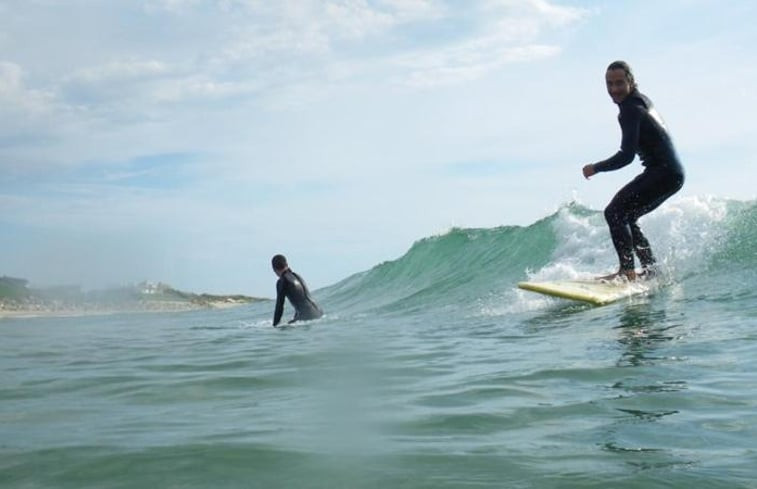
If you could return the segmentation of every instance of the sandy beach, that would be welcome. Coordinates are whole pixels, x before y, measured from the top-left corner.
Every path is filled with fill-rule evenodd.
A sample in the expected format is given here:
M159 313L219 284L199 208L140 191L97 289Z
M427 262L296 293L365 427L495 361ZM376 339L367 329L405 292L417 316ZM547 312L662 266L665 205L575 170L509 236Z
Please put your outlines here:
M54 303L20 303L0 301L0 318L68 317L119 314L126 313L168 313L207 309L223 309L245 305L251 301L224 299L222 300L200 301L170 301L166 300L154 301L138 301L120 304L76 304Z

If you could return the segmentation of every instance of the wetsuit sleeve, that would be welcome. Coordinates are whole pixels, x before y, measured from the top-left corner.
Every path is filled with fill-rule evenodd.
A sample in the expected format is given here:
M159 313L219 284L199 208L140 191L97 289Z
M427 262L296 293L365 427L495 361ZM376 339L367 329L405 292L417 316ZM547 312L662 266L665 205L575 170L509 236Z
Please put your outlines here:
M283 279L279 279L276 284L277 292L276 302L273 321L273 325L274 327L278 325L280 321L283 314L284 303L285 297L285 282Z
M641 114L641 107L635 106L631 106L622 108L619 120L621 126L622 134L621 148L615 155L603 161L593 164L595 172L603 172L616 170L630 164L633 160L637 152L639 141Z

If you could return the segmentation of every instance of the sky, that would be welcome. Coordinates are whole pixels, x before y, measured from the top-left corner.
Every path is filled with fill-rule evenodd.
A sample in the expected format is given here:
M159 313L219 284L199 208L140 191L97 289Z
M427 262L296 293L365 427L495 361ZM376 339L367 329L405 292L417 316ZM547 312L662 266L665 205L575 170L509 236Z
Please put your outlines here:
M621 142L616 110L603 85L608 63L620 58L632 64L640 90L651 98L669 126L687 172L687 184L675 198L704 196L753 201L757 176L757 93L750 83L757 78L757 3L750 0L243 0L0 0L0 274L28 279L31 286L76 285L90 290L144 281L164 282L184 291L274 296L276 278L270 267L270 256L281 252L314 290L403 255L415 241L456 227L474 228L532 224L572 200L601 210L617 189L641 170L638 160L621 170L584 180L580 167L612 156Z

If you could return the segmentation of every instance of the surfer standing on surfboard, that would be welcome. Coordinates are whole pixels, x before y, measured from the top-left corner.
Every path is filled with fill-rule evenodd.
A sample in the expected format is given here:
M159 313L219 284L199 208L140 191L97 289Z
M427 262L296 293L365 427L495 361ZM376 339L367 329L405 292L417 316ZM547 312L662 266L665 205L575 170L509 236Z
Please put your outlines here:
M597 163L585 165L582 170L584 177L588 179L597 173L616 170L630 164L638 153L645 168L643 172L618 191L604 211L614 246L618 255L620 265L618 273L602 278L611 279L619 276L635 281L634 253L639 260L644 274L650 275L654 274L655 259L648 242L638 225L638 219L656 208L682 187L684 180L684 171L664 123L648 97L639 92L630 66L625 61L615 61L608 66L605 76L607 90L612 99L619 107L618 119L622 130L622 138L620 150L610 158Z

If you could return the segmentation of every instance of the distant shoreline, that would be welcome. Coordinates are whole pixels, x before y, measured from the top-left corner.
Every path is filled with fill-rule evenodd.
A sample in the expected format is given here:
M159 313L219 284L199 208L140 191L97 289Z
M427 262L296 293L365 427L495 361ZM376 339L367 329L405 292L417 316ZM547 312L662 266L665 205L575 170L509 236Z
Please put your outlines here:
M149 313L172 313L189 311L223 309L238 307L266 299L226 299L191 301L143 300L131 303L115 304L74 304L52 303L18 303L0 300L0 320L6 318L72 317L124 314Z
M177 290L166 284L147 282L110 289L84 292L77 286L61 286L44 289L30 289L26 279L3 276L0 280L0 318L65 317L138 313L166 313L213 309L223 309L268 300L239 294L227 295L199 294Z

